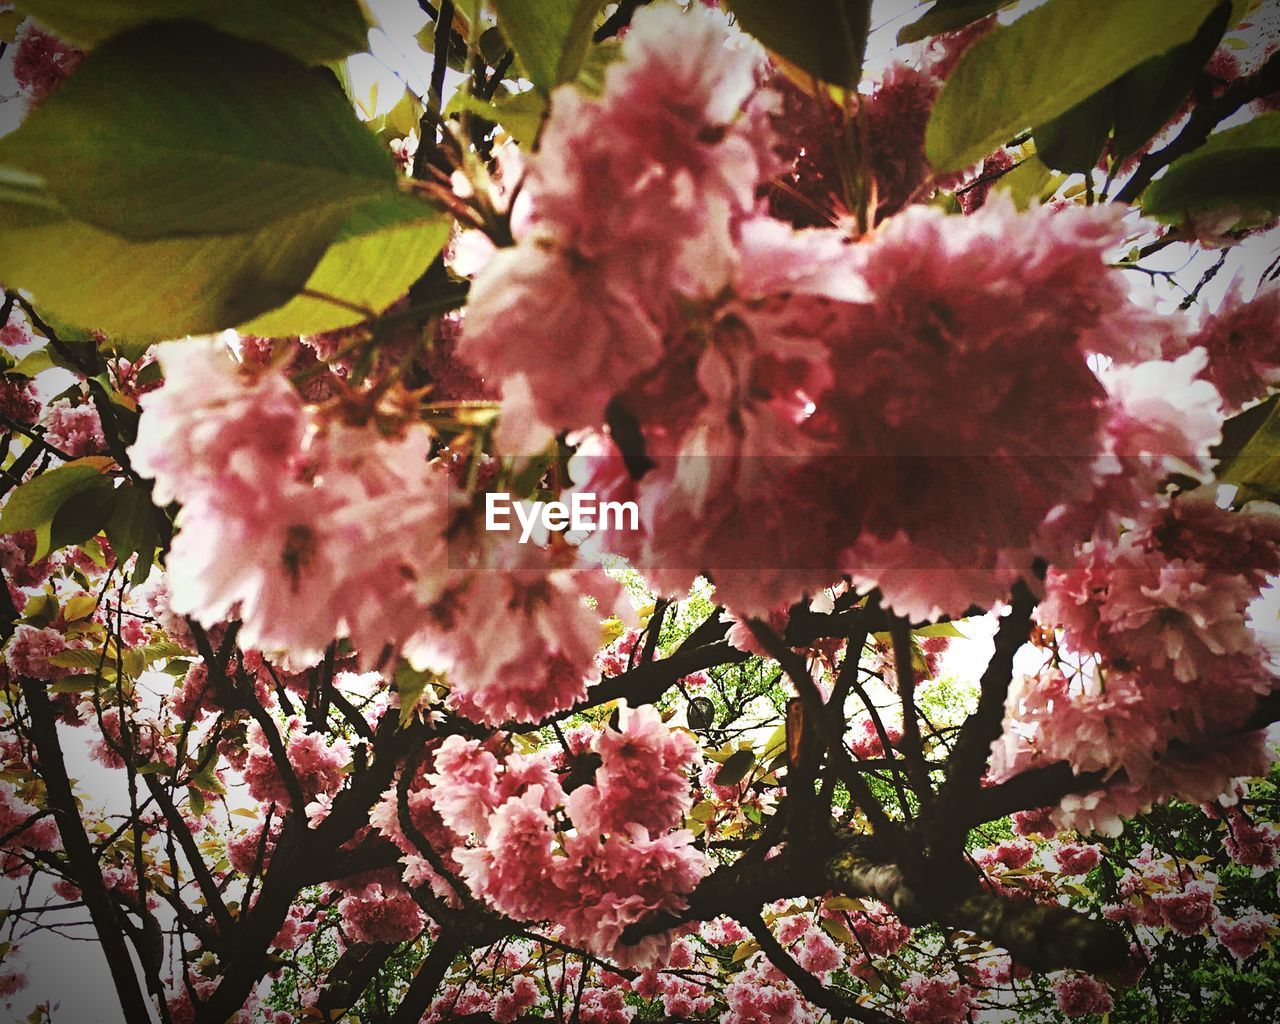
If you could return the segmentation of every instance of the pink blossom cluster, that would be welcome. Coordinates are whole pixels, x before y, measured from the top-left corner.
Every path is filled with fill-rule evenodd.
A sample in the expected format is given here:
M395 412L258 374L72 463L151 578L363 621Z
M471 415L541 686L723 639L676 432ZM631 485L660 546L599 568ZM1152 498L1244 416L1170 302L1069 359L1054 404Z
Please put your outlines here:
M195 340L168 344L160 352L166 385L140 399L144 415L131 455L136 470L155 479L156 502L182 501L183 512L167 565L172 609L210 626L235 614L242 620L242 647L286 651L297 664L314 663L335 636L349 635L359 649L376 658L386 643L404 643L419 626L448 560L443 548L447 495L443 482L427 463L431 435L418 426L397 437L384 437L376 430L320 421L279 372L266 371L249 380L215 342Z
M1114 1001L1110 993L1102 983L1090 975L1077 973L1064 975L1054 982L1052 989L1058 1009L1067 1017L1078 1017L1109 1013L1114 1007Z
M977 991L971 986L963 984L953 971L929 975L916 972L904 979L901 986L906 995L901 1005L902 1017L910 1024L964 1024L976 1006Z
M1257 910L1249 910L1231 919L1221 917L1213 924L1213 933L1220 943L1238 960L1246 960L1256 952L1264 942L1275 935L1277 931L1277 923L1274 917Z
M27 876L31 870L26 860L15 852L19 850L48 851L57 849L61 841L56 820L50 816L41 814L38 808L21 797L10 782L0 782L0 836L4 849L0 851L0 873L10 878Z
M4 654L6 662L10 669L19 675L42 680L51 680L67 672L51 664L50 659L55 655L62 653L68 646L66 638L59 630L51 628L39 628L31 625L21 624L16 626L13 635L5 647Z
M337 905L343 932L351 941L363 943L398 943L412 940L420 934L426 922L425 915L393 869L344 881L339 888L344 894Z
M1205 317L1198 330L1191 338L1191 344L1202 348L1208 353L1208 364L1201 374L1221 392L1226 412L1233 412L1266 394L1272 385L1280 382L1280 282L1265 282L1249 300L1244 299L1242 280L1238 278L1233 283L1217 311Z
M1100 773L1106 788L1064 799L1054 816L1059 825L1115 830L1120 820L1174 794L1209 801L1231 788L1234 777L1264 774L1272 760L1262 732L1240 732L1259 699L1276 687L1270 652L1247 623L1249 609L1269 577L1280 571L1280 518L1255 508L1232 513L1195 494L1155 507L1118 540L1099 538L1086 544L1075 567L1050 570L1038 616L1043 624L1061 627L1066 646L1093 661L1091 669L1068 676L1054 667L1016 681L1007 702L1005 734L993 747L992 777L1001 780L1035 764L1067 760L1078 773Z
M56 448L73 458L101 454L106 451L106 441L96 407L90 401L72 405L68 399L60 399L48 404L40 422L45 428L45 440Z
M821 1015L805 1001L793 984L758 953L739 974L725 987L724 996L729 1011L720 1019L726 1024L773 1024L783 1021L799 1024L816 1024Z
M1218 393L1196 377L1203 353L1158 360L1168 328L1103 267L1107 253L1124 235L1114 211L1072 207L1018 212L1004 199L964 219L910 207L857 246L834 230L797 232L760 217L740 225L735 273L718 303L699 307L668 335L662 366L614 399L639 421L646 453L657 464L636 483L618 449L603 440L583 446L576 478L584 491L639 503L643 531L597 533L591 541L634 562L661 591L682 593L700 571L708 571L722 600L739 613L764 614L847 573L860 588L880 587L887 605L917 620L994 604L1038 556L1063 560L1098 523L1137 509L1174 465L1200 467L1218 435ZM1099 353L1114 361L1101 377L1089 360Z
M458 836L471 836L475 844L451 850L467 885L496 909L520 920L553 920L568 941L619 960L650 961L665 947L662 938L646 939L631 949L620 944L621 931L629 924L655 912L675 910L707 869L701 855L691 846L692 834L678 829L690 804L689 774L697 749L689 735L668 730L651 708L627 712L618 728L600 731L593 748L601 760L594 782L565 794L546 759L514 755L500 761L476 742L450 736L435 754L435 772L426 777L430 799L443 824ZM561 810L569 828L561 833L557 826Z
M448 671L454 706L467 715L488 722L537 720L584 697L599 642L599 617L583 600L590 591L606 609L621 593L599 568L566 566L562 557L537 546L497 545L456 527L465 510L450 509L451 474L443 460L430 458L433 435L421 423L390 433L372 424L340 420L324 408L305 404L279 369L239 368L215 342L197 340L166 345L161 353L165 385L141 398L142 424L131 453L136 470L156 480L155 501L183 503L178 532L168 557L168 611L191 615L208 627L238 616L242 649L283 652L284 667L314 664L332 639L348 636L368 665L397 647L417 665Z
M13 75L19 86L32 102L40 102L62 83L78 65L84 54L49 33L31 24L27 27L19 41L12 65Z
M324 734L305 731L303 723L295 717L287 722L281 742L288 759L288 768L296 779L304 801L309 803L323 796L331 796L341 788L351 755L345 741L339 739L327 746ZM288 787L264 730L257 722L251 722L247 734L248 753L242 774L255 800L288 806L291 802Z

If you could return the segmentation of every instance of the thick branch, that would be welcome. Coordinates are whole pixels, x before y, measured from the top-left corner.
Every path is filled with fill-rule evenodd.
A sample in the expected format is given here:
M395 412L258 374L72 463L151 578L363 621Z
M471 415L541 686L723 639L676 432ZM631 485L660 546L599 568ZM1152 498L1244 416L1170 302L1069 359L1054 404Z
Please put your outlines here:
M1143 158L1138 167L1116 196L1116 202L1131 203L1138 198L1158 172L1178 158L1196 149L1205 143L1218 124L1249 102L1280 91L1280 53L1270 57L1257 72L1236 80L1218 97L1197 106L1181 131L1167 146Z
M152 1016L142 992L123 933L123 923L112 903L83 823L66 768L53 709L41 681L23 678L21 686L31 723L30 734L38 756L40 774L45 784L48 803L54 813L69 867L89 913L108 965L121 1007L129 1021L150 1021Z

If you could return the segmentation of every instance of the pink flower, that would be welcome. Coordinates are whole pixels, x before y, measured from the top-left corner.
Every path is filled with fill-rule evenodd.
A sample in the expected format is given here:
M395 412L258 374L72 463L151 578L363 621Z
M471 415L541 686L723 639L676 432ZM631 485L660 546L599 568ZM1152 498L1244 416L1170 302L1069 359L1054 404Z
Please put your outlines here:
M375 881L350 890L338 904L343 930L353 941L367 943L398 943L415 939L422 930L425 920L421 910L407 889L398 883L385 884Z
M139 439L131 451L136 469L156 479L155 500L183 502L182 517L167 562L172 609L211 625L235 614L242 620L241 647L285 652L286 664L314 664L330 641L346 635L369 663L388 646L403 646L430 624L427 609L447 580L449 566L445 542L449 478L441 465L427 462L433 440L426 426L416 425L395 437L374 428L329 422L307 407L277 369L243 380L223 350L208 340L168 344L160 351L166 385L143 397Z
M540 996L537 984L534 979L526 975L518 975L512 980L510 989L498 995L495 1002L493 1015L498 1024L508 1024L536 1004Z
M1003 841L991 850L983 852L992 863L998 863L1007 869L1019 869L1026 866L1031 860L1035 853L1035 847L1030 842L1020 839Z
M1220 918L1213 925L1213 932L1223 946L1227 948L1237 960L1245 960L1252 956L1271 933L1275 925L1274 918L1257 910L1249 910L1232 919Z
M508 568L485 568L472 575L465 591L448 591L433 611L433 620L410 653L413 659L448 669L452 703L464 714L478 721L496 724L508 721L533 722L570 707L586 695L588 679L597 675L596 654L600 640L600 615L586 604L584 593L600 593L606 606L617 598L619 588L597 568L557 569L540 549L532 548L520 556L522 563Z
M23 34L14 57L12 70L15 79L22 90L29 95L32 101L38 103L58 87L75 68L83 57L83 53L50 34L34 26L29 26Z
M1273 281L1264 283L1250 301L1243 300L1243 279L1237 278L1232 284L1219 309L1205 319L1197 333L1191 337L1190 344L1205 349L1208 354L1208 364L1201 374L1222 394L1226 413L1234 412L1255 399L1264 396L1272 384L1280 380L1280 285Z
M461 866L464 878L476 894L484 898L498 911L523 920L539 920L552 908L558 909L553 872L552 852L554 837L551 819L544 809L542 787L533 786L521 796L512 797L500 806L489 821L487 841L481 849L456 849L454 856Z
M301 722L296 718L289 721L283 740L289 762L306 804L321 796L331 796L342 786L350 754L345 741L339 740L327 747L322 733L304 732ZM245 779L255 799L285 804L289 802L288 790L262 728L254 721L247 731L249 754L244 770Z
M601 833L625 831L638 824L656 836L678 825L693 802L688 773L699 757L697 745L688 733L669 729L650 705L628 712L619 732L608 728L599 733L594 747L601 759L593 785L579 788L569 796L568 810L576 825Z
M1215 890L1208 882L1192 881L1180 889L1155 894L1153 900L1165 923L1177 934L1187 936L1199 934L1216 918L1217 912L1213 904Z
M845 959L842 951L825 932L817 928L810 928L805 934L796 953L796 959L805 970L813 974L822 976L841 967Z
M1107 988L1090 975L1083 974L1063 975L1052 987L1058 1009L1069 1018L1108 1013L1114 1008L1114 1002Z
M40 417L40 407L34 380L3 375L0 379L0 415L23 425L33 425Z
M887 906L879 901L864 900L862 910L848 911L846 919L850 929L870 956L879 957L891 955L910 939L912 932Z
M970 603L991 606L1045 545L1036 541L1058 505L1089 499L1096 484L1092 459L1105 451L1108 396L1086 359L1096 351L1122 358L1159 345L1145 319L1121 341L1102 329L1109 319L1135 320L1125 286L1103 263L1123 236L1116 210L1045 207L1019 214L1009 200L999 196L969 217L947 217L937 209L910 208L891 220L856 252L872 301L852 306L833 356L839 402L831 411L848 490L847 508L854 509L861 531L843 559L858 586L880 585L890 606L916 619L963 611Z
M1059 869L1063 874L1074 876L1084 875L1095 868L1100 860L1100 852L1098 847L1093 845L1074 843L1067 843L1058 847L1054 853Z
M92 403L87 402L74 406L66 399L59 399L48 406L42 418L42 423L46 429L46 441L73 458L104 453L107 447L97 409Z
M1280 832L1275 825L1268 823L1256 824L1250 821L1242 814L1237 813L1227 816L1228 827L1224 842L1224 846L1229 856L1238 864L1246 867L1269 870L1277 866L1280 841Z
M1057 831L1052 822L1051 816L1052 808L1045 808L1016 812L1012 817L1012 826L1015 834L1025 836L1036 834L1051 836Z
M21 623L16 628L5 650L5 659L10 668L17 674L35 679L50 680L69 672L50 664L51 657L67 649L67 642L63 634L53 629L42 629Z
M957 976L951 972L931 977L916 973L909 975L902 983L902 988L908 995L901 1008L904 1019L910 1024L964 1024L973 1008L977 993L969 986L961 984Z
M505 398L526 397L534 417L554 429L600 425L611 397L633 376L658 362L673 287L696 290L724 275L731 251L731 217L753 201L755 151L747 138L728 124L754 89L755 52L725 49L725 22L696 8L685 14L665 6L638 12L622 46L622 60L610 67L603 97L593 101L569 86L556 91L538 154L531 158L524 191L534 210L530 225L518 233L516 246L493 255L474 280L458 354L487 377L502 380Z

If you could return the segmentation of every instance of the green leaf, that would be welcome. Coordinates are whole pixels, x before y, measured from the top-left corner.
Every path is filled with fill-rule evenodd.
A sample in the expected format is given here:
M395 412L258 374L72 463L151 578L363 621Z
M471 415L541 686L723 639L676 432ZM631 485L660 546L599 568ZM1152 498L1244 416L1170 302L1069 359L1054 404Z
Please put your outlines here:
M967 49L941 90L926 131L926 155L937 172L961 171L1028 127L1042 125L1063 114L1139 64L1193 38L1218 0L1186 0L1172 5L1165 0L1117 0L1083 5L1076 0L1049 0L1010 25L998 26Z
M103 681L98 675L71 675L60 678L48 687L49 693L56 695L82 693L93 689Z
M73 497L103 480L102 471L113 462L110 458L94 456L77 460L47 471L31 479L14 490L0 515L0 533L10 533L36 528L51 521L62 506Z
M79 648L61 651L49 657L49 663L56 667L72 669L86 669L97 671L101 668L105 672L114 670L114 659L110 652L105 653L101 650Z
M546 95L557 85L576 78L589 44L595 16L602 5L602 0L493 0L499 26L521 62L529 79L540 92Z
M937 36L944 32L953 32L986 17L1009 5L1012 0L939 0L925 14L897 31L897 45L901 46L910 42L918 42L930 36Z
M286 304L243 325L242 332L265 337L281 337L329 331L355 324L377 315L405 295L438 254L448 239L451 221L446 212L408 196L395 196L366 203L350 217L305 284L306 295L299 295Z
M126 348L139 353L151 341L209 333L233 327L290 301L303 287L348 214L336 206L280 221L258 231L245 234L186 237L140 242L121 238L56 211L0 201L0 277L8 286L29 291L42 310L70 323L87 324L127 339Z
M21 12L14 10L0 11L0 41L11 44L16 41L19 27L24 20L24 16Z
M1033 154L1022 161L1015 167L997 180L995 187L1008 192L1019 210L1025 210L1036 204L1062 182L1063 176L1055 173Z
M730 6L742 28L774 52L819 80L848 88L856 87L860 79L870 27L871 0L812 0L802 3L781 3L776 0L732 0Z
M1273 397L1232 417L1224 424L1222 444L1213 452L1219 459L1216 475L1219 481L1236 485L1239 489L1238 502L1260 499L1274 501L1280 500L1280 398Z
M124 237L144 240L176 235L245 233L284 218L396 191L397 179L389 154L357 118L328 70L312 70L280 51L191 23L148 25L112 39L86 58L73 75L0 144L0 160L44 179L50 192L73 216Z
M1044 164L1053 169L1068 172L1090 173L1096 166L1109 138L1114 120L1113 86L1107 86L1047 123L1034 129L1036 152Z
M47 530L37 529L37 544L33 558L37 560L44 558L51 552L82 543L94 537L104 529L114 507L116 492L110 480L105 477L99 477L82 490L71 496L54 514Z
M991 14L1009 4L1012 0L938 0L931 9L916 21L900 29L897 35L897 43L901 45L919 41L930 36L957 30Z
M535 89L513 94L501 89L490 102L461 91L456 92L449 105L449 113L458 110L467 110L501 127L521 146L531 147L536 139L548 108L548 100Z
M405 729L410 724L417 709L416 707L428 685L437 681L439 677L429 670L418 671L406 662L396 669L394 677L394 688L398 697L400 726Z
M98 601L94 595L86 593L81 593L70 598L63 607L63 617L66 622L78 621L91 615L97 609Z
M85 47L97 46L114 36L148 22L190 20L248 40L269 44L311 64L334 61L366 48L368 25L357 0L195 0L19 0L18 6L65 39Z
M28 353L7 373L33 378L39 374L55 366L49 350L45 348L41 348Z
M148 492L140 488L127 484L117 491L115 504L112 514L105 527L107 537L119 563L123 563L133 554L154 549L157 539L154 518L156 512Z
M735 751L723 762L713 779L714 784L727 787L739 784L748 774L755 764L756 759L754 751L747 749Z
M1147 187L1142 198L1143 213L1166 222L1177 223L1210 211L1238 211L1240 221L1246 224L1262 222L1280 213L1280 112L1268 112L1245 124L1213 135L1198 149L1174 161L1163 176Z

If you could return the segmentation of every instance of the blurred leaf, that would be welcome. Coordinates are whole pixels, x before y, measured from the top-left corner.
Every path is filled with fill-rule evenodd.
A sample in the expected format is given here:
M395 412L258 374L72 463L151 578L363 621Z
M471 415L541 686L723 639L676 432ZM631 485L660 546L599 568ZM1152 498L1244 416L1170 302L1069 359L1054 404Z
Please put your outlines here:
M356 117L329 71L309 69L281 51L193 24L157 24L131 30L90 53L64 85L30 112L18 129L0 142L0 161L44 178L50 192L71 215L119 235L140 240L176 235L250 233L272 222L335 204L348 205L398 188L390 155Z
M921 18L899 30L896 41L900 45L916 42L930 36L955 31L983 18L1008 5L1013 0L939 0Z
M51 522L58 510L69 500L104 479L102 472L113 463L109 457L87 457L47 471L24 483L14 490L0 515L0 533L10 533L30 529Z
M926 135L926 153L933 168L942 173L962 170L1027 128L1045 124L1079 104L1135 66L1193 38L1218 0L1188 0L1174 5L1162 0L1130 0L1082 5L1076 0L1049 0L1008 26L997 26L966 50L944 85L930 117Z
M266 337L284 337L325 332L356 324L378 315L403 296L437 256L448 239L452 221L446 212L411 197L395 195L365 203L351 215L304 285L307 295L298 295L282 307L263 314L241 327L241 332Z
M1264 221L1280 213L1280 112L1267 112L1244 124L1213 135L1198 149L1174 161L1163 176L1149 185L1143 194L1142 203L1143 213L1168 223L1179 223L1209 212L1236 213L1238 222L1248 225Z
M60 210L36 209L0 201L0 228L6 240L0 247L0 280L30 292L42 309L70 323L89 324L123 338L121 355L137 357L152 341L214 332L233 327L291 300L303 287L348 214L336 206L279 221L258 231L245 234L184 237L142 242L124 239L72 218Z
M87 669L97 671L101 668L104 673L114 669L114 659L109 654L105 655L102 650L86 649L73 649L62 651L50 656L48 660L51 665L62 668Z
M754 36L770 50L819 80L846 88L855 87L860 79L870 26L871 0L813 0L803 3L780 3L775 0L731 0L730 7L744 30Z
M576 77L584 59L591 35L595 17L604 0L494 0L499 26L512 48L519 57L529 79L542 94L548 95L555 86Z
M19 28L26 17L19 11L15 10L0 11L0 41L11 44L16 41Z
M912 630L916 637L941 637L965 639L965 635L953 622L942 622Z
M311 64L334 61L366 48L368 26L358 0L218 0L214 3L207 0L17 0L17 5L61 37L84 47L94 47L125 31L148 22L190 20L239 37L273 46Z
M736 751L725 760L721 765L713 779L714 784L727 787L736 786L746 777L755 764L756 759L754 751L746 749Z

